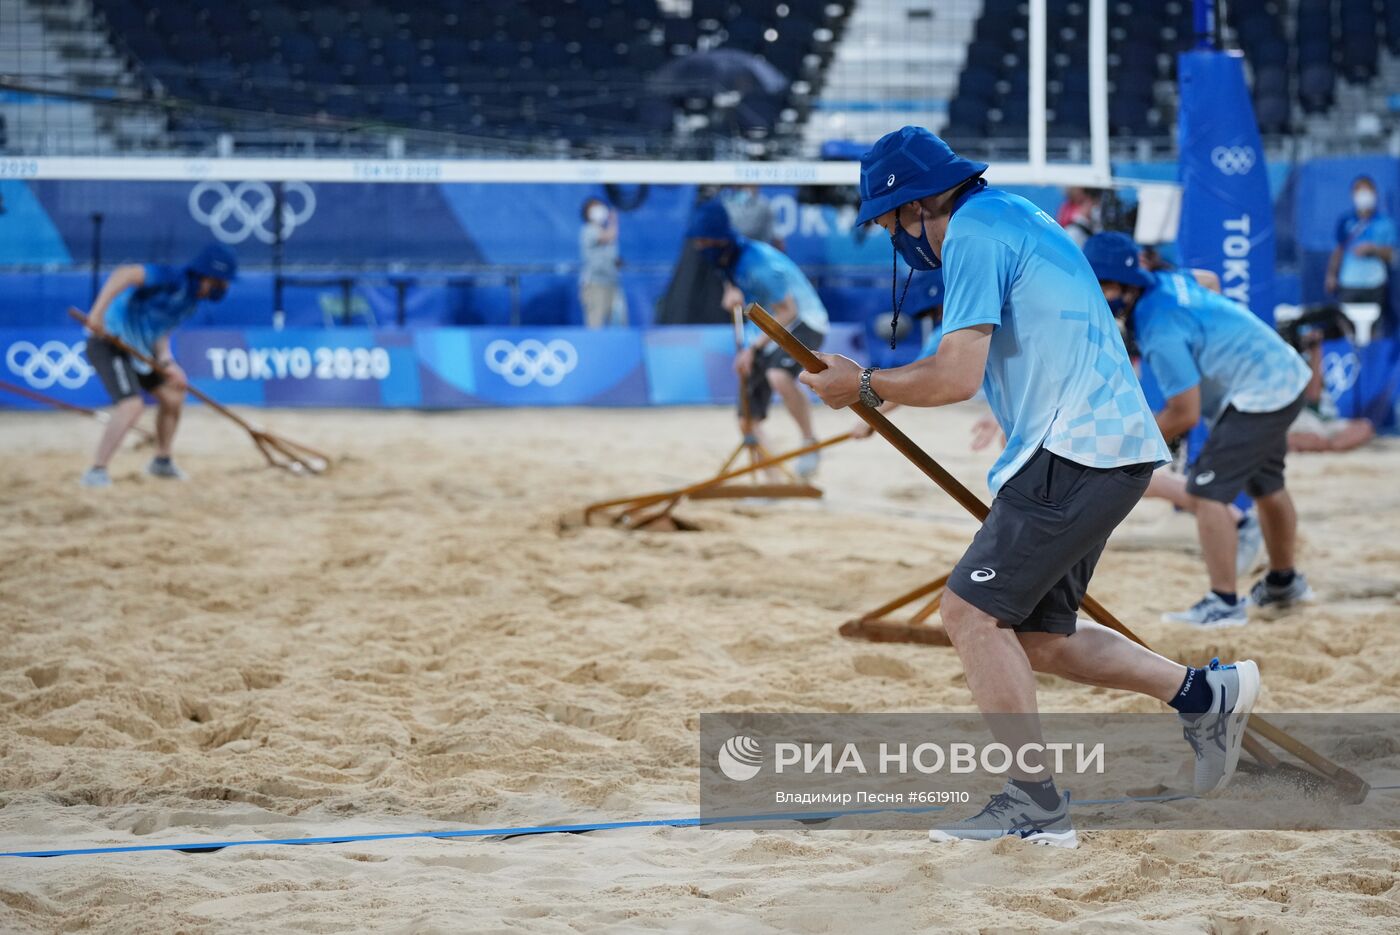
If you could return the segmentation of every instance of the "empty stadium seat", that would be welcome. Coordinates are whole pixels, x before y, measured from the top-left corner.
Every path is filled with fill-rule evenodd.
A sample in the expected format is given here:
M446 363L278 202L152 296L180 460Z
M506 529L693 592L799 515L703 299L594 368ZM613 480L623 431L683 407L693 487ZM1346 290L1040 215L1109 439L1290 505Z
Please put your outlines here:
M698 0L693 18L666 15L653 0L484 0L465 6L456 0L351 0L297 4L284 0L190 0L178 5L145 0L93 0L103 22L138 68L166 95L245 109L363 118L415 127L501 133L566 133L572 138L639 135L645 130L670 129L672 101L647 99L647 79L674 57L695 51L703 33L709 43L762 55L788 77L800 76L819 49L818 26L839 20L849 5L821 0L789 0L781 6L755 8L728 0ZM775 129L788 102L786 94L745 95L729 129L765 134Z

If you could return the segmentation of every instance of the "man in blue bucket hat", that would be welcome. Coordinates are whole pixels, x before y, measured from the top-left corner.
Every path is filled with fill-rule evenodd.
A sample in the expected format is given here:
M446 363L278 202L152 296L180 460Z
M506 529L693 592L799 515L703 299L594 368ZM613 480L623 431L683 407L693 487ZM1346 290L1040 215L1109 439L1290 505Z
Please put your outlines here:
M908 127L883 137L861 160L859 224L874 221L890 235L893 249L914 269L942 268L945 290L941 341L933 355L899 368L878 371L837 355L821 355L829 369L801 378L834 408L857 402L929 407L965 401L981 388L1008 442L988 477L994 497L989 515L951 575L941 605L942 623L959 654L974 701L999 741L1017 751L1039 742L1035 671L1055 674L1073 681L1151 695L1192 717L1185 730L1195 752L1195 787L1205 793L1228 783L1237 762L1246 718L1259 689L1254 662L1189 670L1098 624L1077 621L1077 610L1107 539L1140 498L1155 467L1169 458L1096 277L1078 247L1049 216L1024 199L986 186L981 176L989 167L957 156L944 141L923 128ZM1008 836L1046 845L1077 846L1067 802L1032 745L1025 761L1014 765L1007 786L978 814L929 832L933 840L992 840Z
M1266 610L1280 610L1314 597L1306 578L1294 568L1297 515L1284 481L1288 431L1305 404L1303 393L1312 375L1309 367L1281 336L1245 307L1199 284L1190 274L1172 271L1153 273L1141 267L1138 245L1124 233L1095 234L1083 248L1112 310L1128 320L1134 340L1161 387L1167 405L1155 418L1165 437L1174 438L1189 432L1204 416L1211 428L1208 440L1185 476L1209 580L1209 592L1189 609L1164 615L1167 621L1214 628L1247 624L1246 600L1237 594L1238 523L1229 507L1243 491L1254 498L1269 559L1269 573L1252 588L1247 602Z
M763 304L809 349L819 349L829 328L828 312L814 287L793 260L770 244L738 235L732 225L726 207L718 199L699 204L685 232L705 261L726 280L722 303L726 309L743 305L746 300ZM801 433L803 445L815 444L809 401L795 381L803 367L749 323L744 332L745 346L736 354L735 369L742 381L741 432L747 441L765 445L762 432L774 391L779 395ZM798 458L794 467L800 477L812 477L819 465L819 452L811 452Z
M186 393L187 379L170 350L170 334L194 313L200 301L220 302L237 274L237 259L227 246L211 242L183 267L151 264L118 266L107 279L92 306L88 321L92 336L87 345L87 356L113 402L114 409L101 438L91 467L80 478L84 487L108 487L111 482L106 468L127 433L140 417L144 408L142 391L152 394L157 403L155 456L147 467L147 474L164 479L185 479L185 473L173 463L171 450ZM157 361L158 369L152 370L103 338L108 334Z

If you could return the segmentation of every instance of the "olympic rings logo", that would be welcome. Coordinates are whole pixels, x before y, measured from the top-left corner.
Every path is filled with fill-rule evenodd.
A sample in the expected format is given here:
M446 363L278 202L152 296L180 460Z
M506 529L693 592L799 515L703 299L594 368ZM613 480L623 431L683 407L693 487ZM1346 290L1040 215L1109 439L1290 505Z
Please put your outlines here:
M276 242L276 227L268 225L274 218L277 200L273 188L263 181L243 181L231 187L223 181L207 180L196 184L189 194L188 205L191 217L197 222L209 228L216 238L227 244L241 244L252 235L267 245ZM310 221L316 208L316 198L310 186L303 182L293 181L284 184L282 207L282 231L284 237L290 237L296 228Z
M83 386L95 371L82 356L86 346L86 340L70 347L62 341L50 340L38 346L31 342L22 340L11 344L6 355L6 363L11 372L23 378L32 388L41 390L50 388L56 384L67 389L77 389Z
M578 353L570 342L560 339L551 340L548 344L535 339L526 339L517 344L504 340L494 340L485 349L485 361L488 367L513 386L522 387L535 383L549 387L558 385L578 364Z
M1324 383L1333 400L1356 385L1361 367L1359 359L1355 353L1351 352L1340 353L1335 351L1327 353L1324 357L1322 366Z
M1254 167L1257 157L1256 151L1251 146L1216 146L1211 153L1211 161L1222 174L1229 175L1239 175L1246 174Z

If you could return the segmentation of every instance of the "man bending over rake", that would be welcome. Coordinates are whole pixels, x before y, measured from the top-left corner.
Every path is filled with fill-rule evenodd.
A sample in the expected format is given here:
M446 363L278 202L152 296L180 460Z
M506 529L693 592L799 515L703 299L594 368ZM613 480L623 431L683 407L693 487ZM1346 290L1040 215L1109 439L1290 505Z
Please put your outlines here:
M1185 736L1195 754L1195 789L1204 794L1224 787L1236 769L1247 718L1259 691L1258 668L1251 660L1199 669L1181 666L1098 624L1076 620L1079 605L1108 537L1141 497L1155 467L1168 461L1168 450L1148 407L1095 274L1075 244L1050 217L1020 197L986 187L985 165L962 159L927 129L908 127L885 136L862 158L860 223L879 223L912 270L942 268L945 284L943 335L936 354L903 367L878 371L837 355L820 355L829 369L800 377L830 406L871 405L939 406L968 400L981 387L1008 442L988 478L995 497L986 520L952 573L941 606L942 623L960 657L974 701L983 715L1021 715L988 719L997 740L1016 750L1041 741L1034 672L1051 673L1079 683L1139 692L1168 703L1182 715ZM1063 847L1077 847L1067 794L1061 795L1043 763L1028 758L979 814L929 833L932 840L992 840L1007 836Z
M88 321L92 337L87 346L89 360L115 405L99 444L92 464L79 481L85 487L110 487L107 466L124 437L140 417L144 407L142 391L149 392L157 401L156 452L146 471L154 477L184 480L185 474L172 462L172 445L186 393L186 377L170 352L170 333L193 314L201 300L221 301L238 269L233 253L220 244L209 244L184 268L159 265L126 265L115 268L93 303ZM104 338L110 334L128 347L154 358L159 367L153 370Z

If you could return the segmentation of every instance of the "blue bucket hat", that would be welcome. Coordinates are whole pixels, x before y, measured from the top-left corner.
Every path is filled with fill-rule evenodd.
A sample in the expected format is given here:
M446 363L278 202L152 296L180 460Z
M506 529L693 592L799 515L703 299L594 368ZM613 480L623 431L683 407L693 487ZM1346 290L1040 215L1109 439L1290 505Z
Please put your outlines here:
M189 272L195 275L207 278L229 281L236 279L238 266L237 258L225 245L212 243L203 248L186 267Z
M686 232L686 239L701 238L729 241L736 241L737 237L725 207L717 198L700 204L693 214Z
M862 225L893 209L925 197L947 191L987 170L987 164L964 159L953 152L946 142L922 127L907 126L883 137L861 157L860 193L861 203L856 224Z
M1099 281L1116 282L1125 285L1149 288L1155 283L1149 273L1141 267L1138 246L1131 237L1119 232L1105 232L1090 237L1083 246L1083 251Z

